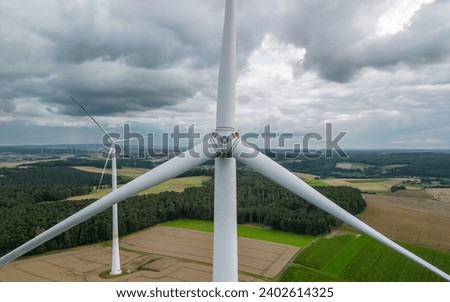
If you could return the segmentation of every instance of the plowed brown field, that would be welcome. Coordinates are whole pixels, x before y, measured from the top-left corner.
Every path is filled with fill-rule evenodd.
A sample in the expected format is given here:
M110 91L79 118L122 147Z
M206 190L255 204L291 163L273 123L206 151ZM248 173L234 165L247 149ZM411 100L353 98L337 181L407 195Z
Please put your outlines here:
M446 201L436 200L431 196L422 191L407 191L399 191L393 194L379 195L365 195L366 201L368 205L366 209L359 217L362 220L382 233L393 239L421 245L446 251L450 251L450 203Z
M122 270L127 273L118 277L104 279L99 275L110 270L111 249L98 244L76 248L61 252L15 261L0 269L0 281L166 281L212 281L212 233L158 226L121 238L121 256ZM244 238L239 238L239 280L244 281L262 281L276 277L297 252L299 248L286 245Z

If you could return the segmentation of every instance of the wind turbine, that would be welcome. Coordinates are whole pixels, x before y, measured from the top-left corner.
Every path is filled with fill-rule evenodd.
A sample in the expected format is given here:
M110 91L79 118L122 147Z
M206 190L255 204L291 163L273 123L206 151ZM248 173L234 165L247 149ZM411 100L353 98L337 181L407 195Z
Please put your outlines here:
M205 162L211 158L215 158L214 219L213 267L213 281L238 281L237 236L236 195L236 167L235 158L275 182L341 220L449 281L449 275L394 242L352 215L315 190L289 171L263 154L241 141L235 129L234 119L235 111L236 24L235 20L236 0L227 0L226 5L221 57L220 62L217 104L216 129L209 138L202 143L184 152L100 199L52 227L4 256L0 260L0 266L13 260L68 229L132 195L183 173L192 168Z
M111 146L106 159L99 183L99 190L110 157L111 157L112 181L112 191L115 191L117 188L117 179L116 156L116 144L123 140L118 140L112 137L101 125L80 103L71 96L69 97L87 114L102 131L108 138L108 140L111 144ZM112 207L112 250L111 275L118 275L122 273L121 269L120 260L119 243L118 220L118 207L116 203Z

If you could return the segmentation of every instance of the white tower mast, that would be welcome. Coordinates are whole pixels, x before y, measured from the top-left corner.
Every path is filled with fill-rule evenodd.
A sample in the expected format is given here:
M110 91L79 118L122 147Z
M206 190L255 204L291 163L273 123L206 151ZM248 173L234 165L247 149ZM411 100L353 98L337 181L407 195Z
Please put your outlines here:
M236 184L236 162L234 157L223 149L220 157L215 159L214 211L213 281L238 281L237 221ZM216 120L216 134L218 138L225 146L228 145L228 138L235 133L235 77L236 55L236 41L235 0L227 0L226 5L221 54L219 74Z
M112 265L110 275L117 275L122 273L121 268L120 262L119 243L118 219L118 205L114 204L112 207ZM113 143L111 147L112 163L112 191L117 190L117 176L116 157L116 153L115 144Z

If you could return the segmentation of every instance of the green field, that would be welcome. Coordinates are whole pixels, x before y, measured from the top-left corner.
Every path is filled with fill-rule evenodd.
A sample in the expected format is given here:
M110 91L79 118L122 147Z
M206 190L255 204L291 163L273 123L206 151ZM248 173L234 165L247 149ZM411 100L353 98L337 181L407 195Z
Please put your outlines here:
M361 235L353 233L347 233L330 238L321 238L311 244L296 257L293 264L280 276L279 281L375 281L398 282L426 282L445 281L442 278L430 272L426 269L365 235ZM445 271L450 271L450 253L416 246L409 244L401 244L406 248Z
M312 269L304 266L300 266L295 264L293 264L286 269L282 274L277 281L284 282L293 282L297 281L312 282L327 282L346 281L333 276L326 273L322 271Z
M155 194L163 192L171 191L180 192L184 191L184 189L192 187L201 187L205 181L212 179L210 176L191 176L189 177L173 178L154 187L143 191L138 194L140 195L151 194Z
M324 182L319 179L301 179L309 185L312 186L319 187L328 186L330 185Z
M302 247L307 245L319 237L296 234L273 230L266 229L261 227L245 225L238 225L238 236L243 237L279 243L295 246ZM191 220L187 219L181 219L179 220L171 221L163 223L162 225L166 226L211 232L213 231L213 225L212 221Z
M174 178L160 184L152 188L143 191L137 194L139 195L154 194L170 191L179 192L185 191L184 189L192 187L199 187L203 185L203 183L211 178L210 176L192 176L190 177ZM99 199L112 191L109 188L97 190L96 189L90 194L73 197L67 198L71 200L94 199Z

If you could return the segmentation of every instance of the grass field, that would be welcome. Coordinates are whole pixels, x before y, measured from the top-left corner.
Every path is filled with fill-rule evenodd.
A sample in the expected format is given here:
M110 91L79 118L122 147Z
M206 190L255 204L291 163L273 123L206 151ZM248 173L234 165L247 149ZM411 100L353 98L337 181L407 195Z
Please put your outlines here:
M238 225L238 236L243 237L279 243L300 247L303 247L307 245L318 238L314 236L302 235L267 229L255 226L243 225ZM209 232L213 232L213 223L209 221L194 220L184 219L172 221L161 224L166 226L189 229Z
M141 192L139 195L151 194L155 194L163 192L171 191L180 192L184 191L184 189L192 187L201 187L205 181L206 181L212 178L209 176L192 176L190 177L174 178L167 181L159 185Z
M311 244L297 256L293 263L280 277L279 281L362 281L411 282L424 282L445 281L442 278L430 272L421 266L407 259L403 256L366 236L348 232L331 238L321 238ZM401 244L406 248L445 271L450 271L450 253L416 246L409 244Z
M303 179L303 181L305 181L308 185L318 187L328 186L330 185L326 183L319 179Z
M194 187L198 187L202 186L204 182L211 178L208 176L193 176L191 177L173 178L152 188L143 191L137 194L139 195L154 194L171 191L178 192L182 192L187 188ZM95 190L90 194L73 197L67 199L73 200L94 199L98 199L102 197L111 192L111 189L107 188L105 189Z
M309 185L312 186L329 186L328 184L319 179L317 175L309 174L304 173L294 172L295 175L300 178Z

